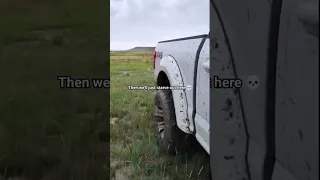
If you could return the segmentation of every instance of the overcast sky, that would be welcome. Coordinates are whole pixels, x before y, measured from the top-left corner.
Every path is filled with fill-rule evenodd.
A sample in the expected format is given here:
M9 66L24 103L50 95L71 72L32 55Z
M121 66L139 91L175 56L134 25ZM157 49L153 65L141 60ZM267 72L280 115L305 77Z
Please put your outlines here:
M110 45L112 50L123 50L132 48L136 46L155 46L158 41L189 36L204 34L209 33L209 0L111 0L110 2L111 8L110 15L111 25L110 23L111 33L110 35L111 39Z

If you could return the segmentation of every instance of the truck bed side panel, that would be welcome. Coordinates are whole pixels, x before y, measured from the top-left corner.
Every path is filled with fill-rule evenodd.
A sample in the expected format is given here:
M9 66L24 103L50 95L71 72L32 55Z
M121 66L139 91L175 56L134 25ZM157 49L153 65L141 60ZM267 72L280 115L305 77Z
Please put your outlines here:
M177 41L173 41L160 43L157 45L156 50L157 52L161 52L163 53L163 57L168 56L170 56L174 58L178 64L183 78L184 84L186 86L191 85L191 87L193 83L194 71L195 61L197 50L202 40L201 36L200 38L193 39L189 39ZM192 109L193 99L193 87L191 90L187 90L186 93L187 98L188 102L188 104ZM154 71L155 75L159 74L157 67ZM161 61L157 60L156 64L156 68L159 64L160 62Z

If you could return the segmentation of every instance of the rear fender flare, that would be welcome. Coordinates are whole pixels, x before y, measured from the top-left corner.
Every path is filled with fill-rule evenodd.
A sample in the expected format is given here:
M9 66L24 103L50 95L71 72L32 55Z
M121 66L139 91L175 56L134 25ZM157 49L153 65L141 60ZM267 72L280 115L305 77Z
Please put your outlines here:
M188 105L186 95L186 90L185 88L183 89L173 89L172 92L173 99L174 103L176 118L176 122L178 127L184 132L189 134L193 132L189 129L190 122L189 124L188 111ZM169 80L171 88L172 87L178 86L182 87L185 87L181 73L178 65L175 59L171 56L164 56L161 60L159 64L159 72L163 71L167 76Z

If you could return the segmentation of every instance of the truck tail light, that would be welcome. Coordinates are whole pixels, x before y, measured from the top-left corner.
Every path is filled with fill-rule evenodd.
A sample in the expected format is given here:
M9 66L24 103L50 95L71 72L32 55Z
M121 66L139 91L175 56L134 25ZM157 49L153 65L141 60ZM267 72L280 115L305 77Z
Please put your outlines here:
M157 52L155 51L153 55L153 69L155 69L156 62Z

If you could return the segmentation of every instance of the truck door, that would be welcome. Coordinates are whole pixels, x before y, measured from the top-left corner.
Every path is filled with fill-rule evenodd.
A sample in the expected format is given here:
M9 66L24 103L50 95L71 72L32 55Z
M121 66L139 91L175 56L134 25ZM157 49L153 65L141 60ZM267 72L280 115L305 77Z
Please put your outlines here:
M271 22L271 2L266 0L252 0L248 1L228 0L212 0L210 13L210 31L211 47L210 51L211 59L211 78L218 77L221 79L240 79L242 82L242 88L211 88L210 93L210 157L212 180L224 179L235 180L241 179L252 180L257 180L270 179L272 168L272 150L272 143L268 144L273 137L268 135L273 131L272 127L266 127L272 125L271 109L268 109L269 100L268 89L273 86L268 81L269 38L269 33ZM268 172L269 177L265 177L264 172Z
M209 43L209 39L208 37L204 39L203 40L203 45L199 47L197 55L199 56L198 58L198 62L196 68L197 68L196 85L196 108L195 121L196 133L196 137L198 141L207 152L209 153L209 130L210 126L209 121L209 89L209 72L210 68Z
M280 20L278 44L277 72L276 81L276 96L275 117L276 161L272 180L318 180L319 178L319 115L319 95L318 97L319 89L319 31L319 0L283 0Z
M216 48L210 49L211 65L210 71L215 75L242 79L243 87L237 90L231 89L210 89L210 154L211 174L213 180L225 179L232 180L242 179L251 180L319 180L319 127L319 50L319 0L276 0L272 1L262 0L241 1L233 0L211 0L210 20L211 38L211 46Z

